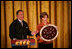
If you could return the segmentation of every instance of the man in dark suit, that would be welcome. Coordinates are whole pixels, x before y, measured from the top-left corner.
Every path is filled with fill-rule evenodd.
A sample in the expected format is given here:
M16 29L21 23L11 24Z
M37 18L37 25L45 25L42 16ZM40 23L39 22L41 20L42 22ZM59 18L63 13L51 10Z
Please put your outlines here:
M31 31L30 32L29 28L27 24L23 19L24 19L24 15L22 10L18 10L16 14L17 18L17 19L12 22L9 29L10 33L9 35L11 39L11 40L22 39L27 39L27 35L32 36Z

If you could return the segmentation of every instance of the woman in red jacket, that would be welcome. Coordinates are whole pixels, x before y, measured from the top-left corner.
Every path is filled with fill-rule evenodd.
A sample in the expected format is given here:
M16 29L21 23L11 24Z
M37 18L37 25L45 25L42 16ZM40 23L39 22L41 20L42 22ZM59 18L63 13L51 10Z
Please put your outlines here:
M45 41L40 38L40 31L42 27L49 24L49 22L47 22L48 16L49 15L45 12L42 12L40 15L41 23L37 25L37 30L34 32L33 33L34 35L35 33L38 41L38 44L39 48L53 48L53 41Z

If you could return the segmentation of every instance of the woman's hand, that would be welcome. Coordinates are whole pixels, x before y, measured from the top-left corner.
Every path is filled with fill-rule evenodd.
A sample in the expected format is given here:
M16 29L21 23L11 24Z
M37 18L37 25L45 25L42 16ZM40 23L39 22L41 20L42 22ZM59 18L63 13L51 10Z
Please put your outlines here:
M44 42L40 36L37 36L37 40L39 44L40 43Z
M41 39L37 42L40 43L45 42L40 38Z
M32 32L32 35L39 33L37 32L39 31L36 31Z

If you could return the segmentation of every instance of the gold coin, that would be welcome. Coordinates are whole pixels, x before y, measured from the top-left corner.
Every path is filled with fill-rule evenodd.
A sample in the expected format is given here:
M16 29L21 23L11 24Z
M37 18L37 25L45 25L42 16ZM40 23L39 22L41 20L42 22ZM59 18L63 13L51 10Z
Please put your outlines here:
M23 41L23 45L26 45L26 41L27 40Z
M22 46L22 41L20 41L20 46Z
M30 43L29 39L27 42L27 45L31 44Z
M15 45L19 46L17 45L19 45L19 41L18 41L14 43L16 44Z

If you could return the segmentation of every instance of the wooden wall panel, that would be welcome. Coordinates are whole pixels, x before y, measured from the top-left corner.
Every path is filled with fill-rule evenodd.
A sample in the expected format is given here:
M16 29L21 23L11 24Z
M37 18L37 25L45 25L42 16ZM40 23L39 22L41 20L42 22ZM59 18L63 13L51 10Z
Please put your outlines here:
M33 2L32 1L28 1L28 7L29 13L28 11L29 15L29 18L28 16L29 20L29 27L32 32L33 30L32 31L33 22L32 24L33 18Z
M36 7L38 11L37 12L38 16L37 14L38 20L37 19L38 23L39 25L40 23L40 18L41 8L40 10L41 4L40 6L41 2L39 1L38 0L36 4L38 4L36 6L38 7Z
M5 44L6 44L5 41L5 17L4 13L5 15L4 10L4 1L1 1L1 48L5 48L6 47Z
M68 4L66 0L64 3L64 49L65 47L68 48L69 46L69 39L68 26Z
M68 10L69 8L68 15L68 21L69 19L68 24L69 28L68 26L69 30L68 28L69 34L69 47L71 47L71 1L68 1Z
M13 4L14 8L14 20L17 18L16 15L17 10L21 10L22 9L21 2L22 1L14 1L14 6Z
M11 46L11 41L9 35L9 27L13 20L13 6L12 1L6 1L5 3L6 15L6 31L7 43L7 48L10 48Z
M56 16L55 13L56 15L55 11L56 13L55 8L55 1L51 1L51 24L56 25L55 22L56 24L55 20ZM56 42L57 39L56 38L53 42L53 48L56 48L57 43Z
M25 20L28 24L28 16L27 13L28 15L27 11L28 13L27 6L27 1L22 1L22 9L24 12L24 22Z
M57 24L59 35L58 33L57 42L57 48L61 48L64 47L64 30L63 32L64 28L64 22L63 18L64 20L63 9L63 1L56 1L57 3L57 14L56 12L57 16Z

